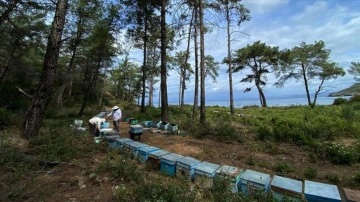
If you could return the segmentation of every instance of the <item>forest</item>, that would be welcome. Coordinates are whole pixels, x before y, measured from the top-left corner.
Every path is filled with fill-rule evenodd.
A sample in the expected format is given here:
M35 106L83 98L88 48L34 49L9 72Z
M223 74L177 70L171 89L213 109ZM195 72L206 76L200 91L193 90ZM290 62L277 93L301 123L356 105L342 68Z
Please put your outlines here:
M1 169L13 174L0 178L4 182L14 182L39 166L34 164L33 154L45 161L69 162L73 159L79 159L87 153L97 162L97 158L105 160L98 166L83 167L75 163L62 164L83 168L86 172L110 172L112 179L119 177L120 173L127 173L128 177L120 176L125 185L143 183L143 175L135 172L131 159L120 159L129 162L128 167L117 167L120 162L115 160L112 152L102 155L107 150L104 145L86 145L85 140L77 137L70 141L69 136L73 136L73 131L67 131L66 127L75 119L87 120L100 111L107 110L118 104L125 115L141 120L158 119L164 122L174 122L192 134L190 138L212 140L227 144L241 144L258 145L248 150L252 152L263 152L277 155L278 144L299 148L307 157L306 163L320 164L326 161L326 169L335 169L335 171L316 175L310 166L305 177L310 177L357 189L360 185L360 172L355 173L360 161L359 97L355 94L349 99L337 98L332 106L317 106L317 97L325 90L326 82L348 74L353 75L355 84L360 82L360 62L353 61L347 71L336 62L331 60L331 51L322 40L307 43L303 42L289 49L283 49L258 41L241 48L231 46L234 40L239 40L237 33L242 32L241 26L251 20L251 11L243 5L241 0L61 0L54 1L42 0L6 0L0 2L0 140ZM307 99L307 106L294 106L287 108L269 108L263 88L269 84L268 76L276 78L275 86L281 88L291 80L302 83ZM206 107L206 80L217 81L220 66L225 66L229 85L229 107ZM168 197L174 197L177 193L192 200L200 197L180 192L185 185L180 183L168 188L160 177L153 178L160 184L143 185L122 193L118 190L112 199L141 201L149 199L146 194L133 198L129 197L139 189L147 190L151 194L160 194L162 189L171 189ZM234 108L233 79L235 73L244 85L244 92L254 91L258 93L261 107ZM221 61L216 61L211 52L206 52L205 37L216 29L226 34L227 54ZM258 156L250 156L238 164L257 167L296 177L299 168L279 161L272 168ZM26 200L35 187L29 179L24 179L25 186L9 192L13 188L0 184L0 192L8 192L0 200ZM168 106L168 91L168 76L173 73L179 74L178 86L179 106ZM185 89L194 89L194 101L192 106L184 104ZM207 191L201 190L203 201L222 199L221 190L214 191L210 198L206 198ZM21 153L12 145L14 140L27 144L29 151ZM154 106L154 93L160 94L159 109ZM345 170L351 170L353 175L347 178ZM336 169L333 165L345 166L344 170ZM310 88L311 81L316 81L316 88ZM194 79L194 86L189 85L190 78ZM43 193L38 192L38 198L29 201L40 199ZM73 150L81 144L80 152ZM110 196L99 196L103 200ZM112 189L108 183L107 192Z

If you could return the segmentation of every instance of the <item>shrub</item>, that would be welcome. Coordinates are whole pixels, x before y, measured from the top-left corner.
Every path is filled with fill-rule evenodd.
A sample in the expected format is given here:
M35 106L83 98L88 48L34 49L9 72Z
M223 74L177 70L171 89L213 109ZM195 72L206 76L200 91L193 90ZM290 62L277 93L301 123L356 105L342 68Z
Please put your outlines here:
M292 172L292 169L288 164L284 163L280 162L282 163L276 163L276 164L274 168L275 171L282 174L286 174Z
M345 145L337 144L332 144L328 146L327 151L328 157L333 163L338 164L348 164L350 165L356 162L358 158L358 154L356 150L354 148L343 146Z
M334 99L333 105L341 105L349 103L347 102L349 101L345 98L340 98L342 97Z
M352 181L358 186L360 186L360 173L358 172L352 177Z
M0 108L0 130L3 130L5 127L10 125L11 121L11 113L3 108Z
M329 173L325 175L325 178L329 180L331 183L337 184L341 181L340 180L337 174Z
M346 121L351 122L353 121L355 117L355 113L352 107L348 106L346 106L342 108L341 114L342 116Z
M360 94L356 94L354 95L349 99L349 103L351 103L360 102Z
M308 166L304 171L304 177L310 179L312 179L316 177L317 175L317 169L314 167Z
M250 157L247 157L246 162L247 165L252 166L256 164L254 163L256 163L254 158L252 156L248 156Z

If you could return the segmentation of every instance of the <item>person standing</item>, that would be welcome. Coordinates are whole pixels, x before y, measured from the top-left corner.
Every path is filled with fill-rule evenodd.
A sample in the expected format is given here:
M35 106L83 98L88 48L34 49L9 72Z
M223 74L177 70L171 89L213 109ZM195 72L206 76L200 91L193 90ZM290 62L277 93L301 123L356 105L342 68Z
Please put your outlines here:
M114 130L119 133L120 131L120 122L122 115L121 109L117 106L115 106L112 108L112 112L111 112L106 116L108 117L112 117L113 120Z
M99 137L100 136L100 132L101 126L105 121L106 123L106 119L98 117L94 117L89 120L89 125L90 131L95 137Z

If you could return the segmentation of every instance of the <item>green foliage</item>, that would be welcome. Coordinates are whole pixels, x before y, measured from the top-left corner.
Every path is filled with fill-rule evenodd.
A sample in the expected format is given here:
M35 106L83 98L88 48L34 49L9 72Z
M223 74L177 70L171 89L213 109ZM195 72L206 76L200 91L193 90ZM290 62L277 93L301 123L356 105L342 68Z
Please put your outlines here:
M274 167L274 170L279 173L284 174L286 174L292 172L293 170L288 164L284 162L279 162L281 163L276 163Z
M360 94L356 94L354 95L349 99L349 103L356 103L360 102Z
M340 144L330 144L327 149L328 157L333 163L340 164L349 164L349 165L353 164L358 160L359 156L359 154L354 148L345 146Z
M0 108L0 130L3 130L5 127L10 125L11 123L11 113L7 110L3 108Z
M304 173L304 177L310 179L312 179L316 177L317 175L317 169L315 167L309 166L305 168Z
M348 103L348 100L345 98L340 98L342 97L334 99L333 104L334 105L343 105Z
M358 186L360 186L360 172L356 172L358 173L355 173L354 177L353 175L352 177L352 181Z
M246 164L250 166L252 166L256 164L256 162L253 156L248 156L246 159Z
M73 159L78 153L78 145L77 139L80 136L76 136L67 128L53 128L46 132L40 134L29 141L29 147L33 149L40 155L43 160L50 161L69 161Z
M331 183L337 184L341 181L340 180L337 174L331 173L329 173L325 175L325 178L329 180Z
M352 122L353 121L355 117L355 113L352 107L350 106L344 106L342 109L341 114L344 119L349 122Z
M241 193L232 193L231 191L232 187L230 187L235 185L233 184L231 184L229 179L224 178L220 177L215 177L214 179L214 183L212 188L211 193L213 196L214 201L228 201L230 202L235 201L245 201L247 198Z

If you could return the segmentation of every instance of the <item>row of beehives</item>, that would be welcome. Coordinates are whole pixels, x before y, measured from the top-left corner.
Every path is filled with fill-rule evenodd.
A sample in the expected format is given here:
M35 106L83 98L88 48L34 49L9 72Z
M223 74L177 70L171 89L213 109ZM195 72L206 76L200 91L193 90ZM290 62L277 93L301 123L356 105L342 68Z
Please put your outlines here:
M194 159L194 158L173 153L142 143L126 138L120 138L117 136L104 136L111 148L128 150L134 157L143 163L148 163L154 168L171 176L185 176L199 184L203 187L211 187L215 176L223 177L231 183L231 192L240 192L246 195L259 191L266 192L271 192L275 200L280 201L286 200L295 201L360 201L360 192L355 190L347 189L343 189L344 193L343 200L341 199L340 190L334 185L305 180L304 182L275 175L272 177L268 174L263 173L247 169L247 170L240 169L236 167L225 165L219 165Z

